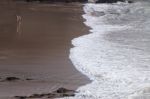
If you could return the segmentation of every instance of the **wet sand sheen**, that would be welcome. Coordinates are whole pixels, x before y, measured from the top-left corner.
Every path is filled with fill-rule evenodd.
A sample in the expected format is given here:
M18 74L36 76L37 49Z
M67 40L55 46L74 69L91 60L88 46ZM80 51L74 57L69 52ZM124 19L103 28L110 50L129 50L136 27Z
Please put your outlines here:
M69 55L69 50L71 47L71 40L75 37L82 35L88 31L88 30L84 24L81 15L83 13L82 10L81 5L71 5L73 6L65 5L53 5L41 4L43 5L37 4L23 4L25 3L17 4L9 6L5 5L6 4L1 4L0 10L1 14L0 19L0 49L0 68L1 72L0 73L1 77L10 76L14 76L24 78L31 78L36 80L31 82L26 81L14 82L10 83L6 82L2 82L0 85L0 96L26 95L32 93L38 93L42 92L51 91L51 89L55 89L61 86L73 89L75 89L80 86L89 82L89 80L75 69L68 57Z

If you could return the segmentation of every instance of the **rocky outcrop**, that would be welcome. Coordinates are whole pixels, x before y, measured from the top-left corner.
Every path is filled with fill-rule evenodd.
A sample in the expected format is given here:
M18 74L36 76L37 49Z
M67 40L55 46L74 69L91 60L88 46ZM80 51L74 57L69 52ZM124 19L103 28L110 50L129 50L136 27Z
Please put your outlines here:
M22 78L16 77L10 76L12 77L0 77L0 82L8 82L21 81L30 81L34 79L30 78Z
M56 98L67 97L74 96L76 92L77 91L67 89L65 88L58 88L57 90L50 93L34 94L33 94L29 96L14 96L14 98L19 99L28 99L39 98L43 98L41 99L46 98L50 98L51 99Z

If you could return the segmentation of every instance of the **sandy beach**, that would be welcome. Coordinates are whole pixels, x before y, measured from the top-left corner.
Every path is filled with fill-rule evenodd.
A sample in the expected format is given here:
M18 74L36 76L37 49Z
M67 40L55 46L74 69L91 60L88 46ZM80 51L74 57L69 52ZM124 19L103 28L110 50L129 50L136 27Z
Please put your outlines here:
M89 83L89 79L76 70L69 59L69 51L71 47L71 40L76 37L86 34L88 32L88 28L83 24L83 20L81 16L83 12L81 4L49 4L29 3L19 2L21 3L12 2L7 3L1 3L0 6L0 66L0 99L6 99L9 97L11 98L15 96L26 96L31 95L37 93L45 93L53 91L61 87L75 90L77 88L82 85ZM20 78L14 81L9 81L6 77L15 77Z

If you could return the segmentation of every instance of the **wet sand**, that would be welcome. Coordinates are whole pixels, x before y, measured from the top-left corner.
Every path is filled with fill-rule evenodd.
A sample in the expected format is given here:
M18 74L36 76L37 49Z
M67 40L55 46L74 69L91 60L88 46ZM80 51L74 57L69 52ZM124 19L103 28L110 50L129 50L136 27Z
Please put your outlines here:
M11 77L18 77L22 80L12 82L4 81L0 82L0 97L11 97L17 95L28 95L32 94L37 93L49 92L58 88L63 87L71 89L75 89L82 85L89 83L88 78L83 75L75 69L68 57L69 57L69 51L71 47L71 40L74 38L84 34L88 32L88 28L83 24L83 20L81 16L83 12L80 4L71 5L67 4L39 4L29 3L31 4L23 3L15 3L10 2L5 4L0 4L0 64L0 78ZM27 78L32 79L31 81L23 80Z

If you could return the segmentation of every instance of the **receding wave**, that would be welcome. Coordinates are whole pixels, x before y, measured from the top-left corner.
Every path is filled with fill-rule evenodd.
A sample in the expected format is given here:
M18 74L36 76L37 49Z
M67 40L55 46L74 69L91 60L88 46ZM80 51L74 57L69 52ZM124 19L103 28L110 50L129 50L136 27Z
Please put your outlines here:
M86 35L73 39L71 43L75 46L70 50L70 58L77 69L84 74L89 77L92 81L92 83L86 85L79 88L78 91L79 91L73 99L150 99L150 3L145 1L139 2L141 1L130 4L126 3L104 4L85 4L84 9L85 14L82 17L86 19L85 24L91 28L90 33Z

